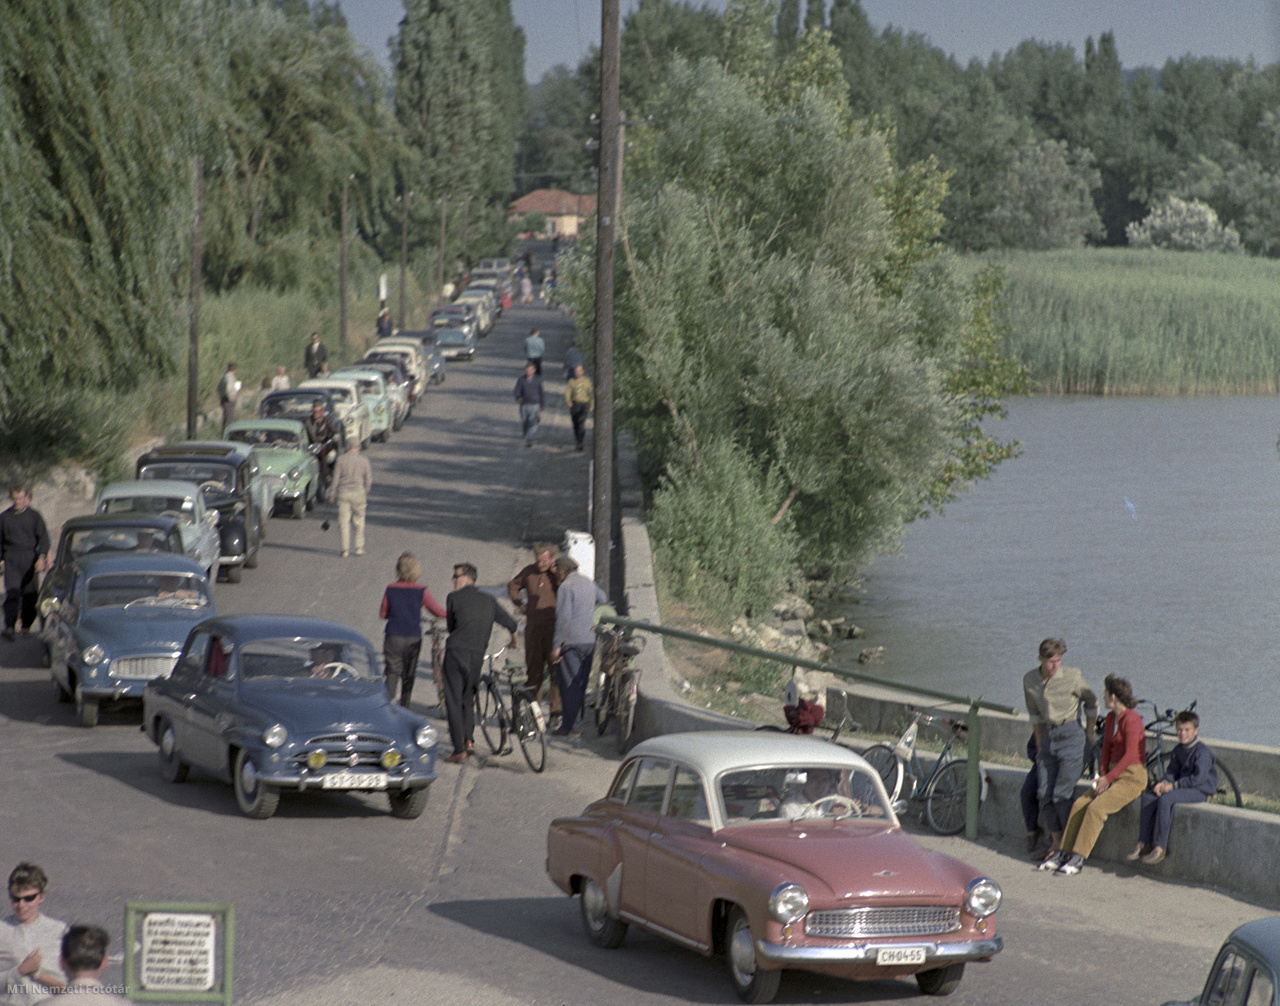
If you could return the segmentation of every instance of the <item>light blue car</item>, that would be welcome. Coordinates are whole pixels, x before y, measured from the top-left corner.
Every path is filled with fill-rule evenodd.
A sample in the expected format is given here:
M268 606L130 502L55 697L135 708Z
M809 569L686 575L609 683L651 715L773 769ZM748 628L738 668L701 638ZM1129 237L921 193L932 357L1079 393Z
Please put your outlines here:
M331 376L356 381L359 385L369 409L371 421L371 438L386 442L390 439L393 427L394 409L384 376L376 370L367 370L354 367L342 369Z

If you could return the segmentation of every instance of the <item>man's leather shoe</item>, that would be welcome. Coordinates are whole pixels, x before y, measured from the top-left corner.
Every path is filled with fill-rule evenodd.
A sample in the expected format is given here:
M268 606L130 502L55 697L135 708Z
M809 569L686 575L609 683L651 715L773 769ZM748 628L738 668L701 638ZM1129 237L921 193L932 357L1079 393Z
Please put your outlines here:
M465 750L464 751L456 752L445 759L446 762L456 764L466 762L470 756Z

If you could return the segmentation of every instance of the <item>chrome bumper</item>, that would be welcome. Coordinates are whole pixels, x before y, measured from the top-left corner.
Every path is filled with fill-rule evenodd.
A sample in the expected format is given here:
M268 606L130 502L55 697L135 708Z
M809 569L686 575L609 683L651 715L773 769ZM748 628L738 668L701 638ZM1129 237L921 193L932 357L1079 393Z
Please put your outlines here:
M781 945L758 939L756 945L757 952L762 959L785 965L803 966L807 964L875 963L878 949L908 946L924 946L926 962L948 963L990 958L1003 949L1003 938L997 934L988 939L972 941L935 943L926 941L910 942L908 938L892 943L870 943L854 946Z

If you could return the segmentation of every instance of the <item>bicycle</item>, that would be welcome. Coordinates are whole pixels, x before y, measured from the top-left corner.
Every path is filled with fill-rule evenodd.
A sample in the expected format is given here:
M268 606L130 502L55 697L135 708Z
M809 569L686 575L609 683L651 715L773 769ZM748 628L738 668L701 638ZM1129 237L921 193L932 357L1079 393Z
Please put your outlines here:
M925 713L908 706L913 713L911 721L895 746L879 743L868 748L861 754L880 775L892 803L897 804L905 781L911 783L904 800L924 802L923 816L933 830L942 835L957 834L965 828L967 808L968 758L951 755L952 744L957 741L967 743L968 726L966 721ZM951 734L927 776L916 752L916 738L921 724Z
M422 622L431 638L431 668L433 681L436 691L441 715L447 718L446 700L443 679L443 661L445 645L445 626L442 619L424 614Z
M1175 718L1178 712L1168 708L1162 713L1152 700L1138 700L1134 707L1145 706L1152 708L1153 719L1144 725L1149 736L1146 761L1149 785L1153 785L1164 777L1172 749L1177 743ZM1233 773L1225 763L1215 755L1215 764L1218 770L1219 782L1216 797L1229 805L1244 807L1241 791ZM1186 709L1190 712L1195 710L1196 704L1194 699Z
M595 629L598 637L595 658L585 706L595 712L593 717L598 737L604 735L611 720L616 717L618 724L617 751L623 754L634 728L634 720L638 696L638 686L641 670L632 666L632 660L643 650L644 638L632 638L618 627L599 624Z
M507 651L505 646L485 656L489 670L481 675L475 698L476 719L487 744L495 755L511 753L507 738L513 734L529 767L536 773L542 773L546 766L546 722L539 703L531 696L524 684L514 679L524 666L514 658L509 658L501 668L495 670L494 663ZM500 685L504 676L510 696L510 710L504 707Z

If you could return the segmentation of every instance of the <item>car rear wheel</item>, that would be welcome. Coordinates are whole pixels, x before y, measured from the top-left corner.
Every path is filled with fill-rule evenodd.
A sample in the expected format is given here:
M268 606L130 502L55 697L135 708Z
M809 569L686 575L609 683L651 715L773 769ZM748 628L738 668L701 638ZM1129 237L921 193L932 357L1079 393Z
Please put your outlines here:
M279 801L279 791L275 786L262 782L252 757L245 749L239 749L236 754L233 776L233 786L237 803L244 814L248 817L261 820L269 818L276 811Z
M615 949L621 945L625 937L628 927L626 923L612 917L609 913L607 901L604 891L594 880L588 879L583 885L580 898L581 919L588 937L595 945L605 949Z
M917 973L916 979L921 992L927 995L945 996L951 994L958 986L963 976L965 966L964 961L943 967Z
M428 789L424 787L412 790L388 791L391 816L403 819L416 819L421 816L425 809L427 802Z
M189 768L179 757L175 732L171 722L165 716L158 721L156 732L159 753L160 773L165 780L172 783L184 783L188 776Z
M291 501L290 507L291 517L296 520L302 520L305 510L305 499L301 496Z
M242 582L243 575L242 566L238 565L230 565L225 568L225 576L226 582L236 584Z
M728 974L735 990L744 1002L758 1004L771 1002L779 990L781 970L764 971L757 966L754 942L747 917L740 907L734 906L729 916L725 945Z
M77 683L74 694L76 715L80 726L86 728L92 728L97 725L99 717L99 700L95 697L85 696L82 684Z

